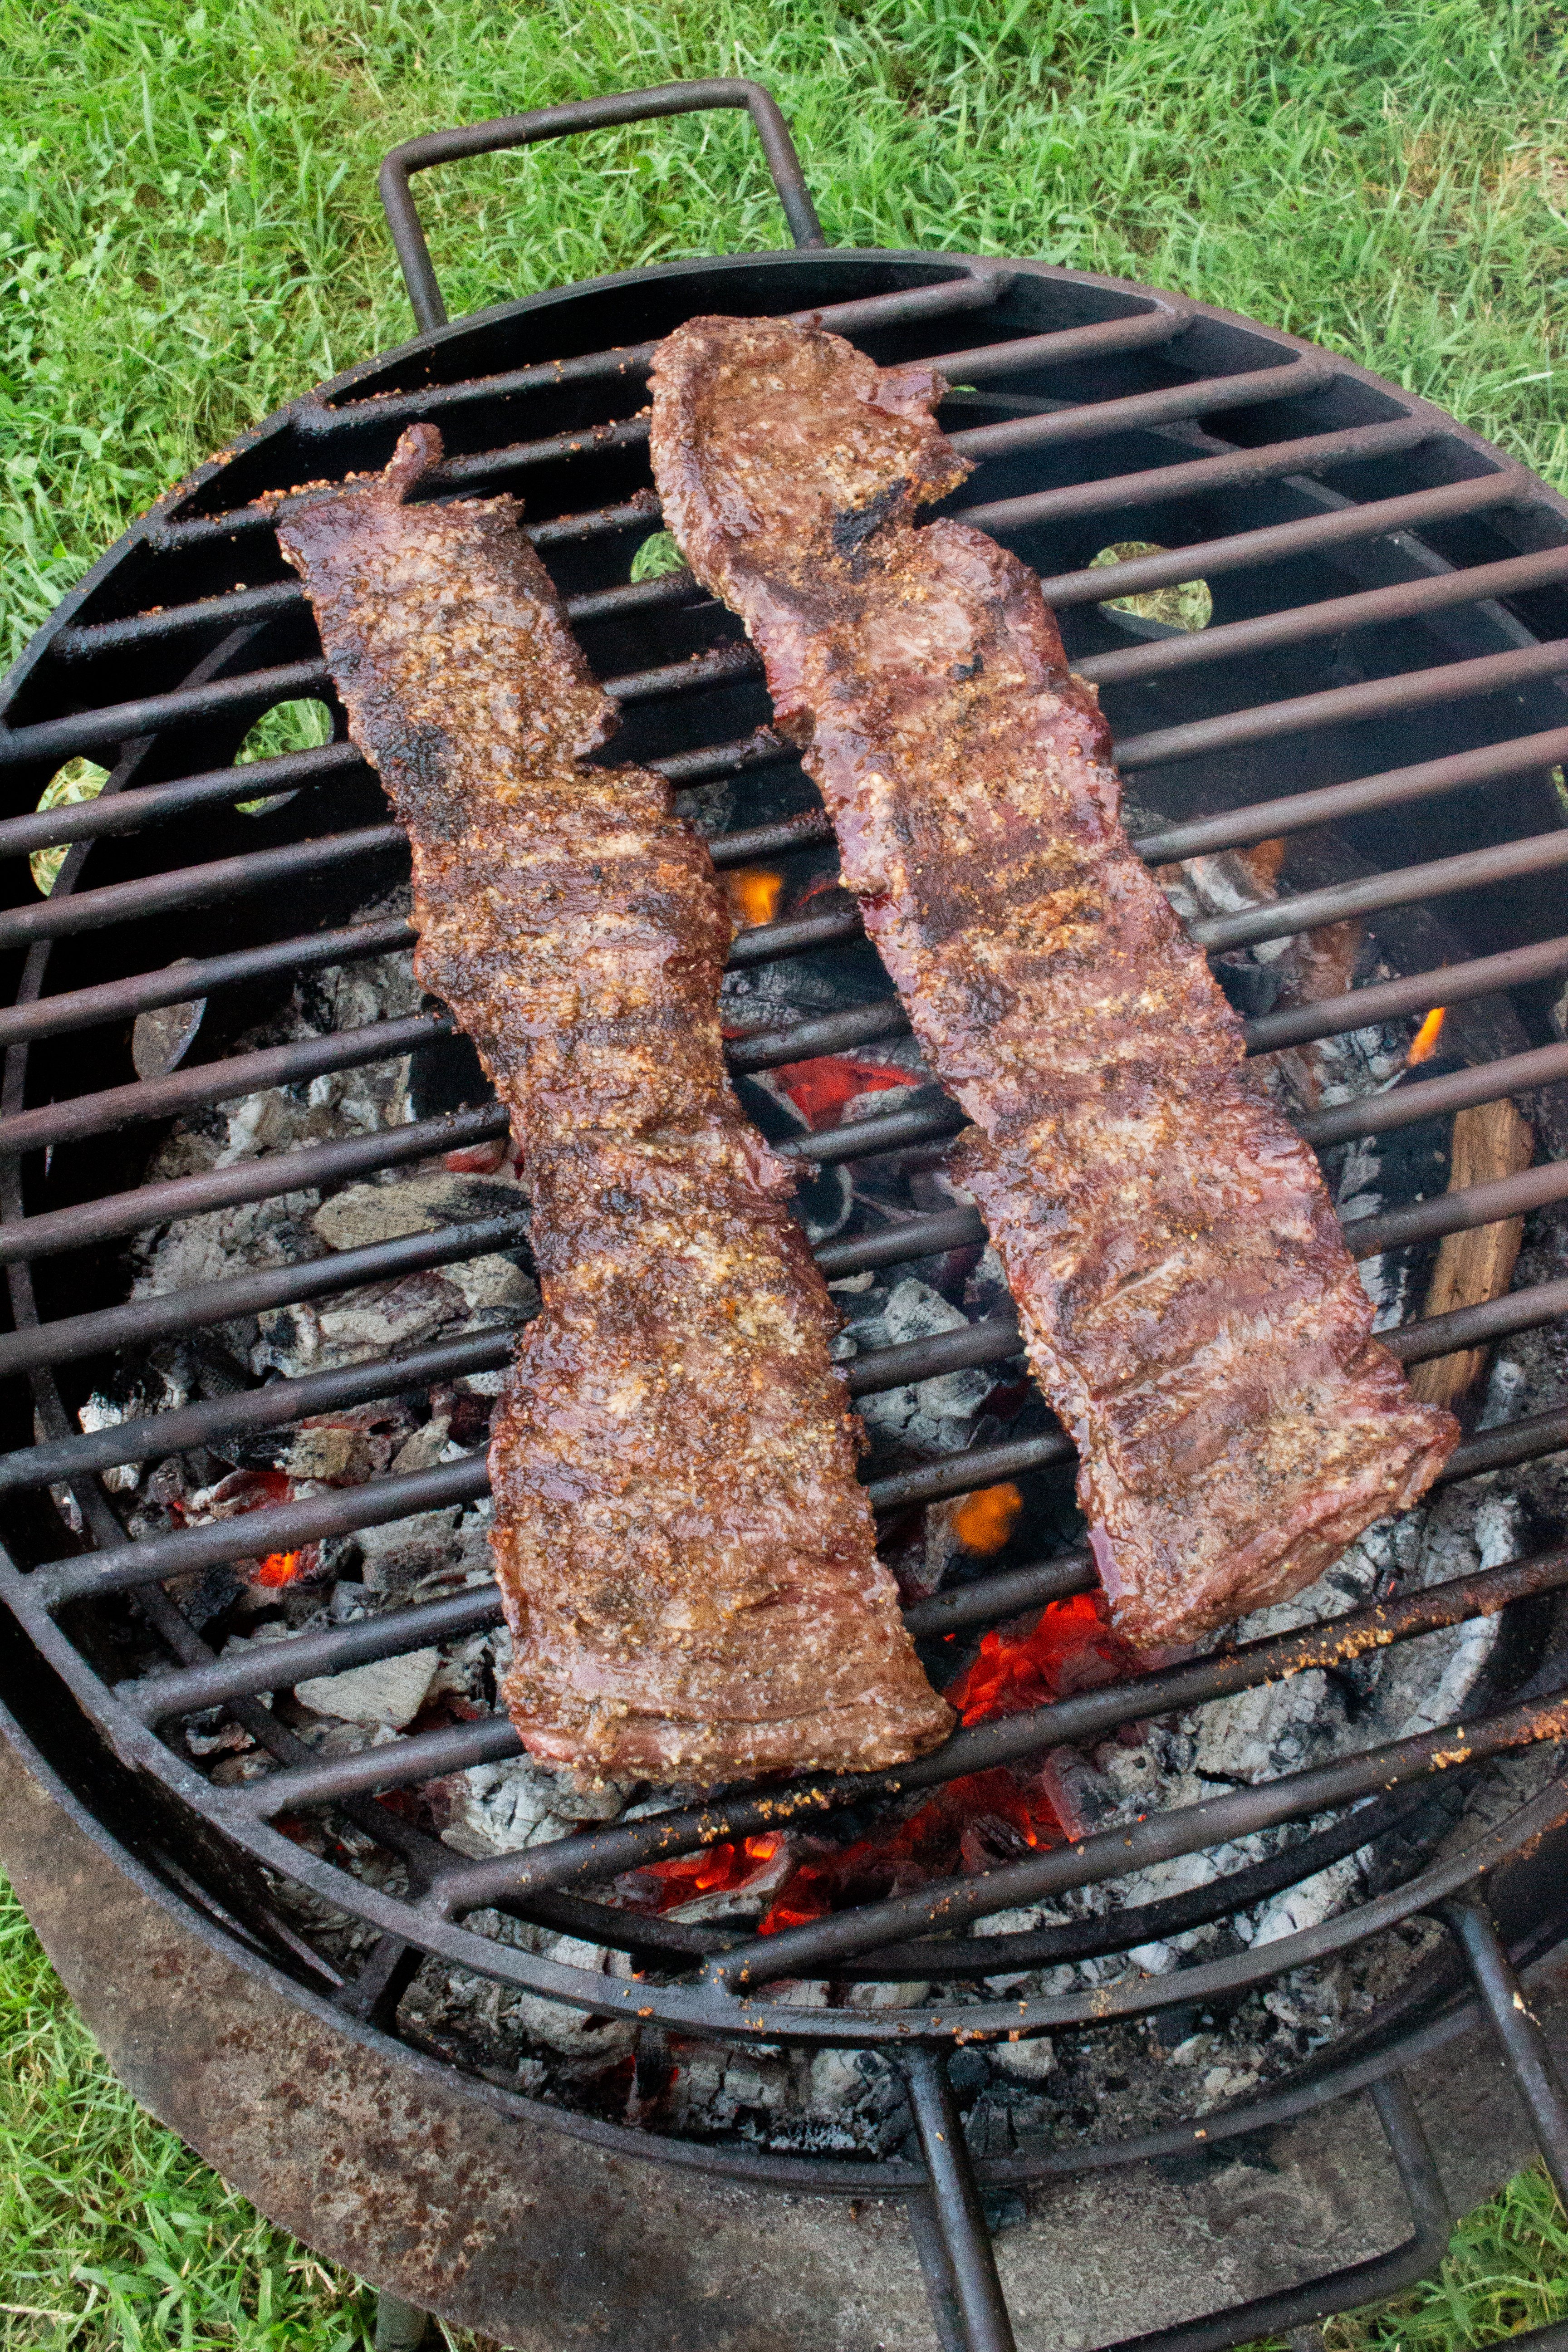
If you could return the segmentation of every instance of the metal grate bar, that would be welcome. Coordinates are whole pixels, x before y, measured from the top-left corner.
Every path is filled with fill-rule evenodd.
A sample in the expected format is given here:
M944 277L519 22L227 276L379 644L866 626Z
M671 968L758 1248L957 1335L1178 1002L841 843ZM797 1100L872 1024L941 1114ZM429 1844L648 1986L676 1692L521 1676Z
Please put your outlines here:
M1298 1132L1317 1147L1355 1137L1391 1131L1429 1117L1484 1103L1568 1077L1568 1042L1516 1055L1441 1076L1394 1087L1384 1094L1363 1097L1304 1116L1296 1121Z
M1568 639L1553 641L1463 661L1444 663L1155 730L1118 743L1114 754L1121 767L1152 767L1251 743L1462 698L1490 694L1535 679L1568 675Z
M1318 359L1293 359L1284 364L1247 373L1205 378L1124 396L1080 404L948 434L948 439L959 453L982 462L1023 449L1075 443L1311 394L1328 388L1338 373L1332 362Z
M1041 578L1046 602L1059 611L1225 573L1427 526L1494 508L1522 505L1539 494L1531 478L1520 468L1503 467L1494 473L1363 504L1352 504L1296 520L1172 548L1158 553Z
M59 1438L0 1456L0 1493L20 1491L211 1443L214 1438L285 1427L310 1415L384 1399L508 1365L515 1347L515 1327L504 1326L405 1354L356 1361L319 1373L269 1381L262 1386L169 1411L145 1413L90 1433Z
M350 742L334 742L242 765L230 764L165 783L141 786L96 799L0 821L0 856L23 856L49 845L138 831L217 802L263 799L371 772L359 749Z
M955 1247L985 1238L985 1228L977 1210L960 1209L904 1220L882 1231L839 1243L826 1243L813 1252L819 1268L828 1279Z
M1529 493L1529 478L1509 471L1163 553L1047 578L1042 583L1047 602L1059 610L1281 559L1286 556L1364 540L1516 501ZM273 617L305 605L303 587L289 580L151 613L62 630L52 641L50 650L68 661L168 640L194 631L226 627L243 619ZM567 601L568 616L578 624L696 600L711 603L685 568L658 579L578 595ZM1000 371L974 364L991 350L1023 351L1022 346L984 347L980 353L957 353L933 364L949 372L982 375ZM658 520L638 508L630 520ZM424 409L430 395L412 395Z
M1484 1344L1550 1323L1568 1311L1568 1279L1511 1292L1504 1297L1378 1334L1380 1342L1406 1365ZM882 1513L967 1492L1073 1458L1073 1447L1064 1434L1053 1434L963 1452L921 1468L870 1482L867 1490L874 1510ZM1558 1449L1559 1415L1546 1414L1528 1424L1529 1436L1513 1436L1510 1461L1530 1459ZM1467 1444L1457 1450L1443 1475L1443 1483L1453 1483L1496 1464ZM1528 1426L1522 1423L1486 1435L1487 1449Z
M224 1527L190 1529L74 1562L58 1562L37 1571L37 1589L68 1598L96 1590L115 1590L234 1556L235 1527L230 1521ZM1382 1343L1406 1364L1483 1343L1546 1323L1568 1310L1567 1278L1381 1334ZM1073 1456L1071 1441L1060 1433L973 1450L868 1486L868 1497L878 1511L971 1490ZM384 1523L427 1507L420 1474L376 1481L334 1498L333 1534ZM247 1514L239 1541L252 1540L267 1551L289 1549L317 1538L314 1501L273 1506L264 1513ZM482 1457L445 1466L458 1478L449 1499L474 1500L487 1491L488 1473ZM1555 1449L1556 1415L1539 1416L1520 1458ZM1472 1467L1462 1447L1450 1463L1448 1483L1487 1465L1480 1454ZM400 1244L373 1245L378 1251L440 1244L440 1234L414 1236ZM1481 1445L1520 1441L1506 1431L1487 1433ZM900 1351L883 1349L860 1360L861 1370ZM136 1307L157 1307L167 1301L136 1301ZM347 1253L326 1264L341 1267ZM17 1333L7 1346L33 1335ZM44 1326L46 1334L66 1328Z
M306 600L300 583L290 580L253 587L237 588L217 595L121 618L69 626L57 632L50 641L49 653L65 662L77 662L162 642L201 629L221 632L241 621L271 619L301 607Z
M443 1874L438 1901L447 1916L486 1904L505 1892L521 1898L547 1887L605 1881L653 1862L800 1819L808 1822L827 1808L931 1786L1048 1748L1103 1740L1122 1723L1205 1703L1342 1662L1345 1657L1496 1612L1539 1591L1559 1590L1568 1579L1568 1553L1559 1550L1352 1611L1316 1625L1259 1640L1230 1651L960 1730L934 1755L893 1770L812 1780L571 1835L525 1852L453 1864ZM272 1811L272 1800L257 1785L244 1799L248 1809ZM397 1786L426 1777L415 1756ZM390 1746L378 1758L392 1769Z
M1500 689L1530 678L1561 674L1568 666L1563 640L1352 685L1163 730L1118 743L1115 756L1123 767L1147 766L1332 723ZM13 730L0 730L0 764L79 751L237 707L261 707L296 693L331 691L325 663L294 665L186 688ZM652 699L760 673L760 657L742 643L650 670L605 681L605 691L623 702ZM971 520L984 510L968 509Z
M1500 507L1527 503L1534 492L1530 476L1508 467L1496 473L1176 549L1161 554L1046 577L1041 585L1047 602L1058 611L1269 562L1299 554L1361 541ZM684 568L660 579L570 599L568 612L574 620L590 620L623 611L685 602L697 587ZM586 516L526 527L537 546L657 521L660 509L650 492L639 499ZM132 642L132 634L174 634L229 599L96 626L124 633L113 642ZM89 650L90 629L61 632L56 648ZM239 592L300 603L303 592L289 583L263 591ZM948 366L974 373L976 353L950 354Z
M1568 1312L1568 1278L1536 1285L1472 1307L1461 1308L1379 1334L1380 1342L1403 1363L1419 1362L1459 1349L1487 1345L1499 1339L1539 1327Z
M537 362L447 385L354 400L349 396L300 412L301 427L310 434L331 432L341 418L374 424L439 417L446 410L577 382L639 375L652 366L658 341L647 341L556 362ZM1184 305L1174 304L1083 326L1044 332L946 354L921 363L951 377L993 375L1151 347L1174 339L1192 323ZM826 326L837 334L890 323L875 307L886 298L857 302L786 314L797 323ZM1001 273L950 283L984 290L973 308L998 299L1012 274ZM939 307L945 311L973 306L949 301ZM904 311L896 324L921 315Z
M0 727L0 767L53 759L236 712L261 711L277 703L301 697L323 698L335 693L328 664L319 657L176 688L14 729ZM749 646L741 642L677 663L600 681L606 696L627 704L694 689L758 672L761 661ZM257 762L252 770L257 795L265 792L266 762Z
M1068 486L964 509L966 519L985 530L1003 530L1063 516L1093 513L1161 499L1185 497L1294 474L1308 475L1375 456L1397 454L1445 436L1440 423L1412 417L1351 428L1110 478L1103 482ZM624 502L523 526L535 547L573 541L658 522L662 510L656 495L646 488ZM276 503L237 508L219 514L149 524L146 541L161 552L272 529ZM1527 482L1521 468L1509 467L1510 478Z
M296 1682L397 1655L433 1643L462 1638L502 1622L503 1608L498 1587L489 1584L349 1624L255 1645L257 1656L225 1659L118 1685L114 1696L149 1725L195 1714L237 1697L294 1687ZM274 1649L281 1654L270 1661L260 1654Z
M983 460L1022 449L1074 443L1310 394L1329 387L1338 373L1330 361L1297 358L1277 367L1205 379L1121 398L1081 404L949 435L959 453ZM433 487L453 488L592 452L644 446L648 438L649 416L646 410L636 415L444 460L424 478ZM941 361L921 363L941 369Z
M710 1963L705 1976L717 1988L732 1992L783 1978L818 1978L837 1964L905 1936L942 1932L1005 1909L1046 1901L1077 1885L1114 1882L1142 1869L1350 1802L1458 1761L1478 1761L1568 1735L1568 1697L1559 1696L1458 1725L1451 1724L1386 1746L1137 1821L964 1880L934 1881L916 1894L868 1905L745 1944Z
M59 1477L169 1453L241 1428L283 1425L304 1415L398 1391L436 1377L436 1357L384 1358L167 1412L140 1416L104 1430L14 1453L0 1461L0 1491L45 1484ZM1470 1230L1568 1197L1568 1162L1554 1161L1402 1210L1352 1221L1342 1229L1352 1255L1362 1258L1442 1234ZM1013 1322L997 1318L904 1350L881 1350L847 1374L851 1394L924 1378L943 1370L1007 1360L1024 1345ZM815 1254L826 1278L984 1240L985 1228L976 1211L962 1209L916 1219L849 1243L826 1245ZM457 1352L474 1351L470 1370L499 1368L510 1360L511 1338L480 1337L454 1343ZM142 1213L157 1223L150 1205ZM436 1351L443 1362L453 1351Z
M232 1520L181 1530L171 1536L106 1549L95 1555L47 1564L33 1571L27 1584L45 1608L54 1610L75 1599L151 1585L188 1570L302 1548L307 1543L356 1533L421 1511L470 1504L488 1492L488 1470L482 1454L443 1465L425 1473L404 1474L304 1501L266 1507Z
M0 728L0 766L56 758L153 733L163 728L247 709L258 713L275 703L300 697L318 697L331 688L326 663L317 658L251 671L236 677L208 681L15 729Z
M968 1123L965 1112L945 1097L928 1106L856 1119L835 1129L775 1143L771 1148L779 1158L824 1167L950 1137Z
M1352 1257L1362 1259L1417 1242L1518 1216L1568 1197L1568 1160L1553 1160L1502 1179L1489 1181L1396 1210L1350 1221L1341 1228Z
M870 1351L843 1367L848 1395L856 1397L938 1376L949 1371L1011 1361L1022 1354L1025 1344L1016 1321L1011 1316L989 1318L927 1339Z
M528 1242L528 1214L521 1209L510 1214L465 1222L300 1262L258 1270L0 1334L0 1377L133 1347L239 1317L327 1297L375 1281L392 1280L484 1254L517 1250Z
M118 1685L115 1696L149 1724L199 1712L237 1696L293 1687L298 1681L396 1654L500 1622L503 1607L497 1587L486 1584L450 1598L400 1608L357 1622L251 1645L254 1654L224 1657L208 1665ZM990 1621L1089 1588L1095 1580L1087 1560L1074 1558L1043 1562L992 1576L947 1596L948 1614L932 1617L931 1601L903 1612L906 1625L916 1634Z
M1288 442L1248 448L965 507L961 518L974 527L995 533L1206 494L1293 475L1309 476L1372 457L1398 454L1444 436L1436 423L1409 418L1303 436Z
M1568 2206L1568 2100L1549 2046L1498 1934L1489 1910L1478 1896L1457 1900L1445 1906L1445 1915L1461 1949L1515 2085L1527 2108L1546 2168L1564 2204Z
M289 1192L312 1191L428 1157L502 1139L510 1132L506 1114L492 1107L454 1113L210 1170L195 1177L171 1180L0 1225L0 1262L22 1260L90 1244L178 1217L276 1198Z
M1140 855L1154 864L1232 849L1247 844L1540 769L1548 770L1568 756L1568 728L1547 730L1334 785L1307 791L1163 828L1135 844Z
M1194 921L1188 931L1194 943L1211 951L1294 934L1357 915L1509 880L1568 863L1568 827L1492 847L1297 895L1235 914Z
M997 2272L987 2224L966 2142L963 2125L949 2079L945 2054L933 2049L916 2048L902 2062L922 2158L931 2185L930 2201L953 2288L964 2352L1016 2352L1016 2340Z
M1214 1657L960 1729L934 1754L902 1768L795 1784L601 1830L583 1832L516 1854L452 1864L442 1871L437 1900L447 1916L489 1902L504 1892L522 1900L552 1886L602 1880L656 1861L860 1801L946 1784L961 1775L1037 1756L1042 1749L1103 1739L1120 1725L1195 1706L1343 1662L1345 1657L1461 1622L1568 1582L1568 1559L1558 1551L1434 1587L1403 1603L1373 1604L1292 1634L1272 1636ZM411 1786L440 1773L522 1752L522 1742L502 1718L407 1738L369 1751L300 1765L235 1791L225 1802L243 1813L262 1818L380 1789ZM905 1939L879 1937L876 1951ZM1007 1906L998 1902L982 1904L982 1912Z
M731 1069L743 1073L800 1062L884 1038L908 1034L911 1024L900 1000L890 998L749 1034L726 1047Z
M1463 1443L1453 1454L1435 1485L1447 1485L1568 1448L1568 1408L1562 1408L1493 1428Z
M1568 967L1567 936L1388 982L1258 1017L1245 1024L1248 1053L1267 1053L1406 1014L1423 1013L1438 1003L1452 1004L1547 978Z
M1096 655L1076 665L1079 674L1097 685L1118 685L1168 674L1181 668L1246 656L1468 604L1507 597L1568 578L1567 546L1353 593Z
M927 1977L982 1977L1130 1950L1246 1911L1272 1895L1300 1885L1335 1861L1403 1828L1423 1801L1418 1790L1372 1801L1340 1818L1327 1829L1309 1832L1266 1861L1228 1871L1181 1894L1046 1927L1003 1935L932 1939L884 1948L855 1969L855 1978L894 1981Z
M209 905L279 883L293 881L363 857L408 849L406 838L399 825L387 824L256 851L87 891L61 893L40 902L0 911L0 949L16 949L143 918Z
M394 1058L455 1033L455 1024L446 1014L418 1014L400 1020L379 1022L175 1072L161 1079L139 1082L22 1111L0 1122L0 1153L22 1151L110 1131L128 1124L160 1118L249 1093L264 1086L295 1083L303 1078Z
M1162 861L1208 853L1316 824L1552 764L1568 753L1567 728L1206 818L1142 838L1134 845L1146 859ZM0 1041L51 1034L200 994L214 987L289 966L334 960L328 942L342 939L345 952L353 952L357 936L352 929L337 935L309 936L196 964L175 983L168 969L0 1011ZM735 1067L769 1067L763 1054L789 1061L884 1035L902 1034L909 1023L895 1000L881 1008L867 1007L804 1025L798 1041L783 1029L733 1048ZM830 839L831 823L821 811L721 836L709 845L721 868ZM789 950L853 934L853 909L826 917L795 919L816 926L804 935L762 925L756 934L761 950L738 944L739 961L768 960ZM62 906L90 910L89 922L116 919L102 891L73 894ZM415 934L405 929L359 934L366 953L374 939L391 948L409 943ZM717 749L727 764L758 758L754 738ZM182 893L215 870L207 866L171 877ZM250 872L245 860L214 862L231 867L230 879L245 884ZM1284 1024L1320 1017L1314 1007L1269 1017ZM121 908L136 913L138 885L121 886ZM772 738L759 751L763 758L784 755ZM1318 1027L1300 1035L1331 1034Z
M22 1043L132 1017L146 1009L204 999L223 987L281 974L290 974L413 947L417 936L405 921L393 920L292 937L258 948L202 959L183 959L174 965L54 996L26 1000L0 1011L0 1045Z

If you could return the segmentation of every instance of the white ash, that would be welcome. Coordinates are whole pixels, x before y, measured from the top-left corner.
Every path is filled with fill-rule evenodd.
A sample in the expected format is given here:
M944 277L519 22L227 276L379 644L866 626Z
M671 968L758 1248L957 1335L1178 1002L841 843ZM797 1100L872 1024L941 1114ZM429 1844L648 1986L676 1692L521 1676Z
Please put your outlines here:
M305 1680L295 1685L295 1699L318 1714L370 1726L384 1726L402 1731L420 1711L441 1663L441 1653L432 1646L354 1666L334 1675Z
M958 1450L995 1384L995 1373L990 1368L958 1371L860 1398L858 1410L874 1435L939 1453ZM842 1361L883 1348L921 1340L965 1327L970 1318L924 1282L909 1276L879 1298L874 1313L855 1312L835 1348Z
M352 1249L458 1223L525 1212L530 1195L514 1171L505 1170L490 1174L443 1172L406 1175L393 1171L380 1181L352 1185L323 1202L309 1220L315 1233L334 1251Z

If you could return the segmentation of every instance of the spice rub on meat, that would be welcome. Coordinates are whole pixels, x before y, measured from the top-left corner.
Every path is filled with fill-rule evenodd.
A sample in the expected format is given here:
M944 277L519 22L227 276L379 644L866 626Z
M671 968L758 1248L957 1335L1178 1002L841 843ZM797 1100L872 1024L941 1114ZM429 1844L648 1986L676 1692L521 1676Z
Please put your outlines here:
M1448 1414L1415 1403L1397 1363L1372 1336L1372 1310L1343 1244L1313 1156L1244 1073L1241 1025L1122 832L1108 734L1092 689L1068 673L1058 628L1032 572L986 536L949 518L915 527L914 509L952 490L969 470L931 421L944 385L920 367L884 372L837 337L776 320L693 320L658 347L651 446L666 519L697 576L737 612L764 657L779 724L798 740L838 833L843 867L928 1058L972 1118L952 1166L984 1212L1019 1308L1036 1375L1080 1448L1079 1496L1119 1629L1142 1646L1189 1639L1305 1586L1370 1522L1415 1500L1438 1471L1458 1433Z
M616 726L509 497L446 505L408 501L443 447L433 425L405 432L386 471L291 500L279 524L285 553L304 580L354 740L378 769L413 844L417 976L454 1009L494 1081L526 1163L544 1312L526 1331L492 1430L493 1550L515 1648L504 1698L531 1752L603 1775L714 1781L777 1768L862 1769L900 1762L938 1744L952 1720L921 1673L855 1473L859 1433L828 1351L837 1318L786 1202L794 1179L742 1117L725 1076L717 1001L731 927L706 849L654 773L586 763Z

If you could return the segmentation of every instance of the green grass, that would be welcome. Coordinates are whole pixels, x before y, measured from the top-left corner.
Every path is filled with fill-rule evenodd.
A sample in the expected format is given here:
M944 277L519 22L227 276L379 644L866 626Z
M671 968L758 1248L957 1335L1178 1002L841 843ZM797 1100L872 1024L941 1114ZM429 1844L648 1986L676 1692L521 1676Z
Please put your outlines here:
M409 332L408 313L374 196L374 168L388 144L442 123L695 74L750 73L771 84L791 117L831 239L1023 254L1174 287L1291 328L1421 391L1568 488L1568 371L1557 370L1568 283L1568 48L1558 6L1508 0L0 0L0 660L8 659L101 547L192 464L284 399ZM114 2088L13 1910L0 1921L0 2303L3 2347L359 2346L364 2319L351 2286L268 2228ZM448 169L418 184L452 312L649 258L777 243L779 215L747 124L731 115L639 127ZM1536 2324L1568 2308L1563 2224L1539 2176L1526 2176L1463 2230L1442 2281L1380 2317L1332 2324L1339 2352L1434 2352Z
M370 2344L371 2297L266 2222L172 2136L146 2116L111 2076L43 1955L15 1898L0 1880L0 2341L8 2352L147 2352L165 2347L206 2352L360 2352Z

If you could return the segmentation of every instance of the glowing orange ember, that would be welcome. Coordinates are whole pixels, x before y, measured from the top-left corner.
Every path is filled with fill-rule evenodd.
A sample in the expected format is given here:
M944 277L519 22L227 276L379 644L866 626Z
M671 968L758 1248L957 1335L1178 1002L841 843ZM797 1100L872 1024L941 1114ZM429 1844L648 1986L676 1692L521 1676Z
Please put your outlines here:
M1009 1482L980 1490L965 1498L952 1517L953 1531L966 1549L986 1555L1000 1549L1008 1539L1024 1504L1019 1487Z
M799 1864L784 1882L758 1930L766 1936L810 1921L847 1904L909 1891L931 1877L982 1871L1000 1857L1063 1842L1063 1832L1044 1792L1023 1785L1009 1768L999 1767L954 1780L903 1823L885 1833Z
M726 887L733 912L744 926L754 927L773 919L784 887L784 878L779 873L759 868L739 868L725 876Z
M1435 1053L1446 1017L1446 1008L1438 1007L1428 1013L1423 1021L1408 1050L1407 1066L1413 1066L1423 1063Z
M725 1841L700 1852L647 1866L646 1874L660 1882L658 1908L663 1912L704 1895L734 1891L746 1885L776 1856L783 1843L782 1834L774 1832L734 1842Z
M297 1549L286 1552L268 1555L260 1562L256 1573L255 1582L262 1587L276 1588L286 1586L293 1581L300 1573L301 1555Z
M994 1630L983 1636L979 1656L943 1693L966 1726L994 1715L1023 1711L1136 1670L1137 1661L1103 1618L1098 1595L1085 1593L1048 1604L1029 1632L1015 1638Z
M848 1103L863 1093L898 1087L910 1083L904 1073L880 1065L845 1056L825 1056L806 1062L779 1066L772 1075L814 1130L837 1121Z

